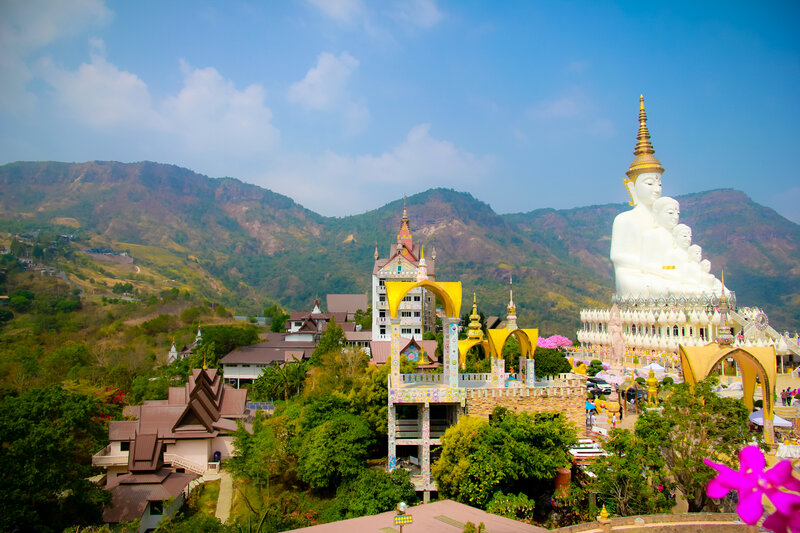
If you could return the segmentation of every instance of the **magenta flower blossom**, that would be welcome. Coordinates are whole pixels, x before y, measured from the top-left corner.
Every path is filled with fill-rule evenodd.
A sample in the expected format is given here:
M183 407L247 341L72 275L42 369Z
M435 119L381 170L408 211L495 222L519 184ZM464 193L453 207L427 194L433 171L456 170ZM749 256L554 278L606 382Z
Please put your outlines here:
M777 510L765 520L763 526L772 530L784 533L788 529L793 532L800 532L800 494L796 494L800 489L800 481L793 476L791 462L787 460L782 461L765 471L766 461L764 455L757 446L748 446L739 452L740 465L738 471L706 459L705 463L720 473L708 483L706 491L710 498L721 498L727 495L730 490L738 491L739 502L737 506L737 514L747 525L756 525L764 511L762 499L765 494Z

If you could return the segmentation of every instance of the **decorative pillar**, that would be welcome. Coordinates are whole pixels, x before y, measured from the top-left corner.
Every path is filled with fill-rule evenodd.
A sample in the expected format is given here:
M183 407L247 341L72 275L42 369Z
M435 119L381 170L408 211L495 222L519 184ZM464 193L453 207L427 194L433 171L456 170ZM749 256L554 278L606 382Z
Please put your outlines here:
M397 467L396 444L396 411L395 404L392 403L392 396L390 392L389 396L388 415L388 469L390 472Z
M459 318L447 317L443 319L443 326L444 330L443 341L444 373L443 379L446 387L454 388L458 387L458 366L459 362L458 353L458 326Z
M422 408L422 448L421 467L423 480L423 484L426 488L430 484L431 480L430 461L430 408L428 403L425 403Z
M525 386L533 387L535 383L535 360L532 358L526 359L525 382Z
M390 355L391 361L391 387L398 387L402 386L402 381L400 377L400 352L401 348L400 333L400 318L391 317L390 320L390 333L391 351Z
M491 362L492 368L492 388L501 388L505 387L505 363L504 359L492 358Z

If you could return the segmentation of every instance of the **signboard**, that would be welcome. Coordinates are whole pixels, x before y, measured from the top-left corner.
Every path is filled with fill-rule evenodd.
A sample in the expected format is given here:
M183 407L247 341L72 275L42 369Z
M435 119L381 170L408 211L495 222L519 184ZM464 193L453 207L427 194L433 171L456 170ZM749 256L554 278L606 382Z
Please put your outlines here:
M405 514L403 515L396 515L394 518L394 525L407 525L412 523L413 519L412 515Z

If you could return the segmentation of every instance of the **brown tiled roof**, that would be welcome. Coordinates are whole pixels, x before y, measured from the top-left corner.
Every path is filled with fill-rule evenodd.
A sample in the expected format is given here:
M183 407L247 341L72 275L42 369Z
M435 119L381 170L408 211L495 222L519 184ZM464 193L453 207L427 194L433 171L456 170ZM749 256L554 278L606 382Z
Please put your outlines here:
M359 310L366 310L368 306L368 298L366 294L326 294L326 306L328 311L333 313L342 312L349 314L353 314Z
M129 441L134 439L138 425L138 421L125 420L123 421L109 421L109 441Z
M164 501L175 497L181 493L191 480L195 479L197 475L190 473L175 473L165 468L158 471L146 474L127 474L119 476L114 480L110 481L109 488L112 494L112 505L106 508L103 513L103 521L111 523L126 522L141 518L148 501Z
M128 470L132 472L143 471L154 471L160 466L161 454L163 444L161 439L159 439L157 434L151 433L138 433L132 444L129 456Z
M379 365L387 362L391 353L391 341L371 341L370 346L371 362ZM413 341L422 346L425 351L426 356L433 362L439 361L435 354L438 344L436 340L418 340L420 341ZM401 343L402 345L401 352L411 343L412 339L401 337Z
M345 339L350 342L361 341L370 341L372 337L372 333L369 329L365 331L345 331Z
M487 532L498 533L545 533L549 530L540 527L492 514L476 508L450 500L444 500L407 508L407 513L413 517L413 523L407 527L410 531L452 533L459 533L463 531L467 521L477 525L483 522ZM399 530L394 524L395 510L384 513L297 529L290 531L313 533L379 533Z
M284 341L285 333L270 337L267 341L247 346L240 347L234 350L221 359L222 364L269 364L287 361L287 353L296 355L301 352L306 359L310 357L316 345L311 341ZM291 355L288 359L291 362Z

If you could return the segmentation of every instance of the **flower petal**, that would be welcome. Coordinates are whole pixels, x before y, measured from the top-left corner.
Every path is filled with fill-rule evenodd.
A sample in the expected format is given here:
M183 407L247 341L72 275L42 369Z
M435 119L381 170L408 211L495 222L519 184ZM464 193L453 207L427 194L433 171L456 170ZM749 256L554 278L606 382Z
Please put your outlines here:
M766 479L775 487L782 487L793 491L800 492L800 480L793 476L793 469L791 461L787 460L782 460L764 473Z
M737 512L740 518L748 525L755 525L762 516L763 512L762 497L762 492L759 490L743 491L739 493L739 502L737 506Z
M763 528L768 529L776 533L786 533L787 528L789 520L787 516L780 513L776 511L768 516L764 521L762 525Z
M754 471L752 472L760 473L765 469L766 461L763 453L758 446L752 445L744 448L739 452L740 466L740 471L743 471L747 469Z
M722 487L734 490L749 490L757 487L758 478L758 474L746 473L734 470L723 464L714 463L705 458L704 463L720 472L714 480Z
M732 489L723 485L717 481L716 477L715 479L710 480L706 488L706 492L708 497L713 498L722 498L726 496Z
M770 501L774 504L777 511L790 517L800 509L800 495L773 489L769 489L765 492Z

